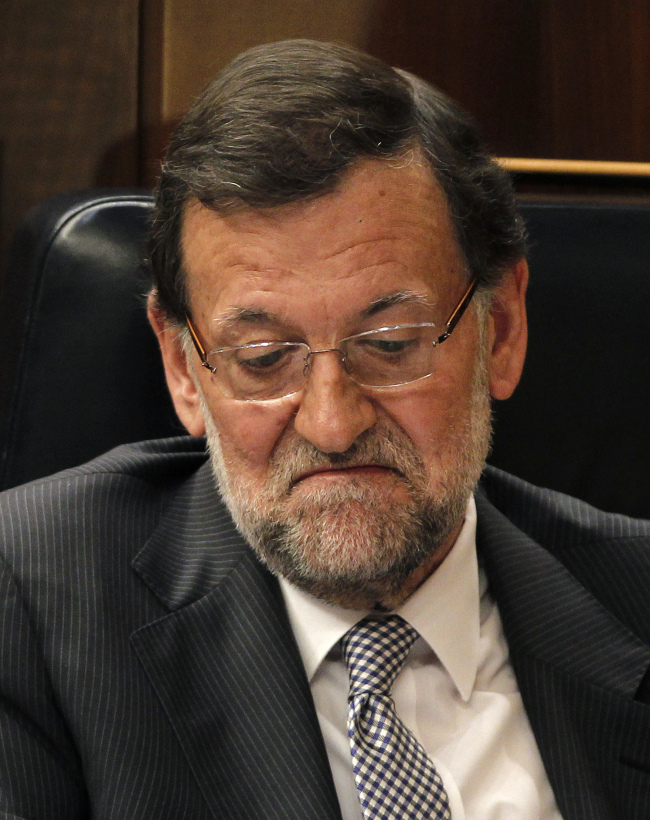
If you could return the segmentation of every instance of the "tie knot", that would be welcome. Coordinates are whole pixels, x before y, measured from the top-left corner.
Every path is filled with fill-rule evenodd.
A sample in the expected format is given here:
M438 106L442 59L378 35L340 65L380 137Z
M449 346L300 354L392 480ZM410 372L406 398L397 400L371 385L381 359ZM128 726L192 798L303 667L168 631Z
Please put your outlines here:
M342 640L342 648L350 679L350 695L356 695L367 692L390 695L392 684L402 668L411 647L418 635L417 631L398 615L384 617L371 615L363 619L348 631Z

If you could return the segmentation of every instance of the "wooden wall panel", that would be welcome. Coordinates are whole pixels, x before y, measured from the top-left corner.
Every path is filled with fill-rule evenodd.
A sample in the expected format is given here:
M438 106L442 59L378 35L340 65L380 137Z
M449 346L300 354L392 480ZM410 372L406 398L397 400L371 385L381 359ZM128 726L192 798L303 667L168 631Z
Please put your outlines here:
M294 0L233 0L227 3L220 0L165 0L163 117L172 119L183 113L192 100L226 63L242 51L257 44L295 37L336 40L363 46L378 0Z
M137 0L1 0L0 9L0 143L2 147L0 175L0 255L4 257L10 236L26 209L52 193L95 185L136 185L138 177L137 141L139 8Z
M161 149L171 125L202 87L235 54L256 43L299 36L350 42L430 79L464 104L483 126L496 153L513 156L650 161L650 47L650 4L645 0L433 0L263 0L61 0L2 0L0 7L0 267L9 235L29 205L56 191L97 184L120 185L153 182Z
M539 59L545 109L543 123L550 142L548 156L627 161L650 161L650 3L637 0L550 0L545 8L543 46Z
M410 69L438 85L461 102L481 123L494 149L501 155L644 162L650 160L650 3L639 0L525 0L456 0L452 3L427 0L382 0L367 39L368 50L397 65Z
M535 141L540 114L540 69L541 25L540 0L455 0L451 2L423 0L383 0L378 6L365 42L367 49L391 64L409 70L434 83L461 103L481 124L490 142L499 153L510 156Z

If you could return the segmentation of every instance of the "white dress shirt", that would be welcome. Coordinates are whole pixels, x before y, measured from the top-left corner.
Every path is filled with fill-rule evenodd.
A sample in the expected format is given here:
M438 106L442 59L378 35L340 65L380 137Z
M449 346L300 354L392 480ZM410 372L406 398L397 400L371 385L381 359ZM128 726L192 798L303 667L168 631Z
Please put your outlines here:
M432 759L447 789L453 820L561 820L518 689L496 605L489 593L485 573L479 568L476 553L476 507L471 498L463 527L454 547L436 572L397 611L420 633L394 685L393 693L398 715L420 741ZM362 820L351 762L347 727L348 675L340 650L340 638L367 613L324 603L280 579L288 613L309 680L344 820Z

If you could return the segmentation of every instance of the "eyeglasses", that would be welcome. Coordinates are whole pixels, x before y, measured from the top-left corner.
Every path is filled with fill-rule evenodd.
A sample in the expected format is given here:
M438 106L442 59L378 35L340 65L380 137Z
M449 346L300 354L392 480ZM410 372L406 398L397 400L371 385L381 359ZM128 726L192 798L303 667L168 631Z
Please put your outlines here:
M288 396L302 390L308 379L313 356L326 353L337 353L348 376L361 387L380 389L395 388L430 376L434 369L437 347L448 339L462 317L476 290L478 282L475 277L450 315L440 335L438 326L431 322L425 322L384 327L342 338L334 349L313 350L304 342L272 341L260 342L206 351L190 318L186 315L187 327L203 366L210 370L218 387L226 397L244 401L268 401Z

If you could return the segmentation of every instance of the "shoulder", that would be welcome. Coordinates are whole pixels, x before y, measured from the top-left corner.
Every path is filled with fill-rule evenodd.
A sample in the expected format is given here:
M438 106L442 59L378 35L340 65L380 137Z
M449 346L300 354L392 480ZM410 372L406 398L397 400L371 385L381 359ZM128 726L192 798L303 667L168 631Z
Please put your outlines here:
M519 549L506 557L509 562L515 554L519 572L540 571L540 566L548 566L547 562L534 560L543 554L553 557L587 590L614 615L645 640L650 640L650 522L599 510L582 501L548 489L536 487L520 479L493 468L486 468L476 497L480 530L483 538L489 541L491 551L499 551L501 542L516 543Z
M121 479L160 484L171 482L197 469L207 458L205 441L188 436L180 436L172 438L151 440L122 445L86 463L0 493L0 504L7 504L30 493L38 492L44 494L64 494L95 479L110 482Z
M116 529L140 531L152 527L159 518L167 497L183 482L198 470L207 459L204 440L183 436L177 438L147 441L121 446L85 464L0 493L0 549L8 557L12 552L39 549L52 542L83 540L91 530L96 537L92 541L103 541Z
M602 511L581 500L550 489L537 487L521 479L493 467L487 467L483 474L478 491L512 523L530 537L552 550L557 549L564 550L601 542L629 538L639 538L642 545L650 538L650 521L636 519L620 514Z
M120 476L145 481L173 480L179 476L191 472L199 467L207 458L205 440L183 435L177 437L144 441L122 445L86 463L32 483L54 484L61 480L71 483L77 478L88 476Z

